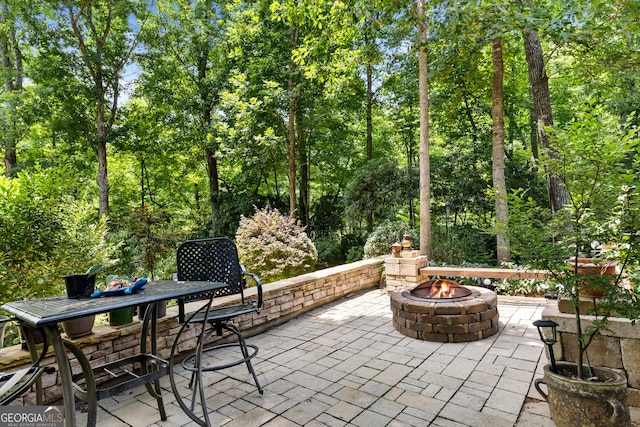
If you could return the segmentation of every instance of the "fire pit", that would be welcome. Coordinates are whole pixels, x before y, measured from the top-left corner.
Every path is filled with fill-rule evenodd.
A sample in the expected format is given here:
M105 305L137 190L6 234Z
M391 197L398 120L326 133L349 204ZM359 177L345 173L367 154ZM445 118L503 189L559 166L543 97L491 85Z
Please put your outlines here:
M452 280L444 279L432 279L409 291L395 292L391 293L391 307L393 315L393 325L397 330L405 335L422 340L442 342L466 342L478 340L488 337L497 333L499 316L497 308L497 298L495 293L488 289L470 286L466 287Z

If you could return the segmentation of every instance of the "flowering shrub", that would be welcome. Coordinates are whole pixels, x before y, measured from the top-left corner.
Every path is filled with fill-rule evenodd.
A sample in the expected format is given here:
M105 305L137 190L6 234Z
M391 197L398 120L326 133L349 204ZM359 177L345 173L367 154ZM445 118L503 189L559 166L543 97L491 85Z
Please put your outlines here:
M317 251L313 243L307 235L303 227L296 223L294 218L282 215L277 209L265 208L261 210L256 208L256 212L250 219L241 215L240 223L236 233L236 242L241 262L245 265L248 271L258 274L264 283L280 280L313 271L318 258Z

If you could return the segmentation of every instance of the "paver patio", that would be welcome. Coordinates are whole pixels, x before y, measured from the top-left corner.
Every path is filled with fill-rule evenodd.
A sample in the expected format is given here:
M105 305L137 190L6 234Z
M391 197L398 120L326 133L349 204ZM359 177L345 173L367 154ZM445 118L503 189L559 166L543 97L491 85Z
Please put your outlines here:
M500 333L483 340L467 343L439 343L416 340L400 334L392 326L387 291L376 289L352 295L305 314L248 340L260 348L253 365L266 392L260 395L244 365L206 375L209 414L212 425L229 427L278 426L353 426L366 427L389 426L500 426L537 427L553 426L546 404L532 386L533 378L541 377L546 358L533 321L540 318L545 299L499 297ZM163 385L168 421L160 421L155 401L142 387L129 394L99 401L98 423L101 427L116 426L185 426L194 424L180 409L171 392L168 379L163 379ZM187 395L187 373L180 368L180 386ZM81 414L78 425L86 421ZM631 418L638 419L635 409Z

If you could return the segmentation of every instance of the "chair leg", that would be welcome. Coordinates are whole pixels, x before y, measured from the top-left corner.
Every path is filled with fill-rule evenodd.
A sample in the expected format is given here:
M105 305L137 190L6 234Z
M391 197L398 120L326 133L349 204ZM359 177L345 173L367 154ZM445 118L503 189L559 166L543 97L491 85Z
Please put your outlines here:
M252 375L256 385L260 394L263 394L264 392L259 382L256 374L251 362L246 342L243 335L240 332L234 325L227 325L227 328L236 334L243 356L244 360L246 361L246 365L248 370Z
M208 330L204 332L204 335L202 341L202 345L204 348L204 343L213 333L215 329L211 328L208 329ZM190 382L189 383L188 388L192 388L196 379L196 370L193 370L191 376ZM202 362L198 360L194 360L194 367L198 366ZM206 347L201 351L197 350L195 354L200 354L200 355L205 351L207 351ZM206 324L204 322L203 324L203 328L205 328Z
M207 332L202 342L212 335L219 327L227 330L236 335L237 343L229 343L214 345L197 350L194 355L187 358L183 361L183 366L192 371L189 388L193 387L194 381L197 381L195 369L199 367L204 371L212 371L224 369L238 365L244 362L252 376L260 394L264 393L251 362L251 359L257 354L258 348L254 345L247 344L244 337L234 324L214 324ZM202 368L199 361L195 359L195 355L227 347L240 347L242 358L227 364ZM250 354L248 347L253 348L253 353ZM193 362L193 368L190 367Z

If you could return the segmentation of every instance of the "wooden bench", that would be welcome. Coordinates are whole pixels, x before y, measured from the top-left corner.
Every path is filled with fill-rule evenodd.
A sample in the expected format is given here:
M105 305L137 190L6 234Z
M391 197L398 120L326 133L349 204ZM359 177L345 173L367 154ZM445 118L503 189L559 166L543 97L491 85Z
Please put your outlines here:
M454 267L424 267L419 270L421 275L434 276L467 277L502 279L536 279L543 280L551 277L551 274L545 270L528 270L514 269L492 268L476 268Z

